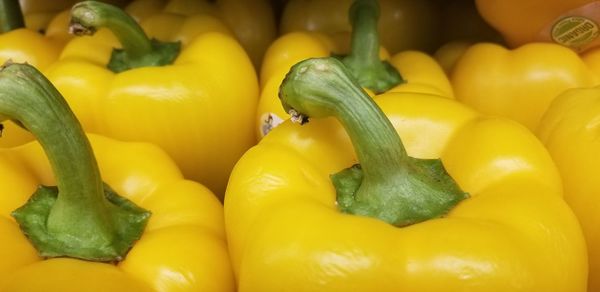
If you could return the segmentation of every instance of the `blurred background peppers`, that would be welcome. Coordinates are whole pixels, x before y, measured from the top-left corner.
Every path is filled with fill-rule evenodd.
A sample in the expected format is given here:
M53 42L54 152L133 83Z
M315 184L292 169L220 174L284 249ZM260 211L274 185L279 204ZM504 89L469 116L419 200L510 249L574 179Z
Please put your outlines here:
M392 53L411 49L431 51L435 49L438 44L438 34L440 15L440 11L432 0L382 0L378 1L381 6L381 15L378 27L382 46L386 48ZM280 33L283 34L295 31L315 31L327 34L337 42L342 50L346 51L350 44L350 37L352 29L347 13L353 1L349 0L288 0L283 10L280 22Z
M575 217L562 198L562 187L559 174L546 150L531 132L512 121L482 115L450 99L426 94L389 92L373 97L387 119L337 60L329 59L308 59L295 65L282 85L281 98L285 107L302 127L287 121L275 129L242 157L233 170L225 198L225 219L230 251L239 291L280 291L292 287L299 291L372 291L375 286L378 291L466 291L586 291L587 265L584 239ZM419 189L436 198L418 195ZM449 202L441 207L433 202ZM457 188L468 193L468 198Z
M157 144L173 157L187 178L201 182L209 187L217 196L222 197L230 170L243 152L255 143L253 123L258 93L258 85L255 71L245 51L233 37L221 32L206 32L196 26L205 16L199 14L188 16L175 16L183 19L172 26L152 26L160 30L156 33L170 38L159 41L150 40L134 20L116 7L92 1L77 4L72 11L72 29L84 33L92 33L98 30L96 34L73 39L65 48L59 60L45 72L53 83L66 98L87 131L98 133L122 140L151 142ZM155 31L146 31L151 38Z
M0 35L0 60L2 63L9 59L18 62L27 62L41 69L45 69L58 58L61 50L64 45L70 37L68 33L68 15L62 14L56 16L52 22L49 22L49 26L44 27L44 34L40 33L36 30L26 27L18 0L4 0L0 2L0 25L2 32Z
M71 8L76 3L81 1L77 0L54 0L50 1L46 0L16 0L20 3L24 16L24 21L27 27L35 31L45 32L47 27L57 15ZM128 3L128 0L103 0L101 1L122 7Z
M533 42L553 42L578 51L583 51L600 45L600 12L600 2L593 0L571 0L567 1L559 0L476 0L478 11L485 20L502 34L510 47L516 47Z
M138 21L142 21L148 16L163 13L169 13L185 15L187 16L200 13L211 15L221 19L231 30L247 52L257 69L262 61L263 55L266 49L276 36L277 32L274 12L270 2L267 0L254 0L250 1L230 0L220 0L214 1L202 0L198 1L192 0L135 0L127 6L126 11Z
M438 47L448 42L458 41L481 42L496 42L502 43L503 39L501 34L487 23L481 16L477 10L474 0L436 0L436 4L441 11L440 16L439 36L440 38Z
M27 62L40 69L45 69L56 61L64 45L71 36L68 33L68 12L49 14L50 18L44 25L37 28L26 27L26 23L18 0L2 0L0 3L0 63L10 60L17 62ZM4 124L6 130L12 134L0 140L0 147L9 147L22 144L23 142L32 140L33 136L29 133L16 125L9 121ZM43 33L38 31L43 29Z
M458 100L484 113L508 117L521 123L532 130L536 129L543 114L551 102L557 95L570 88L584 87L600 84L600 80L592 70L593 65L589 64L572 50L557 44L547 43L529 43L514 49L509 49L499 44L485 43L478 43L469 47L454 65L450 77L455 94Z
M173 291L182 289L186 291L235 291L224 235L222 207L214 195L206 188L195 182L184 180L177 167L167 154L154 145L142 143L126 143L95 135L86 136L66 102L41 73L29 65L7 64L0 71L0 111L3 117L19 121L36 136L38 141L0 151L0 168L3 174L0 178L0 232L3 242L0 266L0 291Z

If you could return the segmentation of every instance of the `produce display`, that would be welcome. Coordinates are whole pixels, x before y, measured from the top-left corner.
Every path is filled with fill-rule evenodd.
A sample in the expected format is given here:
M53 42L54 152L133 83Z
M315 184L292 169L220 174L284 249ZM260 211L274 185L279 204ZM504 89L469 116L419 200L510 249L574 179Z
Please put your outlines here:
M407 291L600 292L600 186L597 176L600 171L600 0L122 0L84 1L0 0L0 239L0 292L173 291Z
M264 52L276 36L277 30L272 8L268 0L255 0L249 1L229 0L134 0L126 7L126 11L137 20L143 23L145 19L161 12L171 15L164 17L164 22L171 22L165 26L177 26L177 20L170 19L175 15L183 15L187 16L200 14L206 16L211 16L216 17L225 22L247 52L255 66L260 66ZM195 23L191 29L206 29L211 24L201 23ZM158 26L158 30L166 28Z

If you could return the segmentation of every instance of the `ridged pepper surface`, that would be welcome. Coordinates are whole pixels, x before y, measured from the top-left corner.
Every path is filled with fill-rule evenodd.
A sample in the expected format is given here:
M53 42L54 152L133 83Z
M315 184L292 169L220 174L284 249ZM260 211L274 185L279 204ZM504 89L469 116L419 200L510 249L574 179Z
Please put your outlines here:
M479 43L469 47L455 63L450 76L456 99L486 114L498 115L511 118L521 123L530 129L535 130L542 116L552 101L557 95L570 88L586 87L600 84L600 80L593 70L593 66L591 62L586 63L580 56L568 48L553 43L530 43L514 49L509 49L499 44L487 43Z
M37 141L0 151L0 234L2 241L0 268L0 291L22 292L119 291L234 291L234 283L225 240L222 207L217 198L205 187L193 181L185 180L176 165L163 150L152 144L123 142L92 134L86 136L64 99L42 74L30 65L10 64L0 70L0 111L3 117L19 121L37 137Z
M537 131L539 137L545 145L555 162L561 174L564 183L565 199L577 216L583 229L588 248L589 269L588 291L600 291L600 235L597 224L600 220L600 183L597 178L600 168L600 159L597 153L600 146L600 142L597 137L600 114L600 87L568 90L555 99L545 114Z
M233 170L225 197L225 221L228 243L239 291L283 291L291 288L296 291L539 291L586 292L587 270L586 247L580 227L574 214L564 201L560 176L550 156L538 139L524 127L510 120L482 115L451 99L416 93L385 93L374 97L375 104L337 59L308 59L294 66L281 87L282 104L293 117L272 131L242 157Z

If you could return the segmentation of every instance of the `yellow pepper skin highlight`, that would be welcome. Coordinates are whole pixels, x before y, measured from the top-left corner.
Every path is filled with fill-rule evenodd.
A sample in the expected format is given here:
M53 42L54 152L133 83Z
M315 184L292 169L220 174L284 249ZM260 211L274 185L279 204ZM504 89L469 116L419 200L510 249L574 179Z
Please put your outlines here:
M152 144L123 142L92 134L86 136L63 98L40 73L29 65L10 64L0 70L0 109L7 117L18 120L34 133L38 141L0 150L0 168L3 174L0 178L0 234L3 240L0 267L0 291L31 292L54 291L234 291L234 283L225 241L222 206L216 197L205 187L193 181L185 180L174 162L164 151ZM105 257L124 240L121 235L139 231L139 239L133 240L131 246L110 259ZM66 233L68 244L54 245ZM55 192L55 198L49 201L48 192ZM105 237L112 239L106 244L102 243ZM40 115L40 108L48 108ZM46 235L38 238L40 231Z
M269 45L277 36L277 32L274 12L270 2L266 0L241 1L237 0L221 0L213 1L203 0L199 1L191 0L134 0L126 7L126 11L130 14L137 20L141 22L148 17L157 14L165 13L170 14L178 14L188 16L199 14L209 15L217 18L224 22L237 38L247 52L256 68L260 66L266 49Z
M515 49L508 49L501 45L489 43L478 43L468 48L454 65L450 78L456 98L460 101L486 114L496 115L510 118L519 122L534 131L538 125L541 118L553 99L559 94L568 89L573 88L591 86L600 82L592 72L590 67L581 57L571 50L560 45L548 43L530 43Z
M563 179L565 194L565 199L575 213L582 227L587 242L589 266L588 291L598 291L600 287L600 235L597 231L597 223L600 219L600 184L597 179L597 175L600 171L600 160L597 155L597 151L600 144L597 138L600 107L600 87L569 90L555 98L543 118L537 131L538 136L545 145L555 162Z
M253 124L258 96L258 86L257 77L249 58L238 42L231 36L218 31L205 31L199 24L216 20L202 15L178 16L181 22L173 22L173 27L167 27L163 18L156 18L156 22L148 22L149 27L156 28L157 37L168 36L167 41L181 41L181 49L173 61L163 65L150 65L133 68L117 73L107 69L113 48L120 47L124 39L139 50L140 43L151 43L145 35L134 41L128 35L119 40L106 29L101 29L91 37L85 36L74 39L65 47L59 61L45 72L53 83L65 97L87 131L101 134L121 140L150 142L158 145L173 157L186 177L204 184L221 198L230 172L236 160L256 141ZM148 36L154 36L154 31L148 31Z
M374 284L378 291L586 291L587 261L585 242L576 218L563 199L560 176L549 155L537 138L525 128L510 120L486 116L448 98L418 93L384 93L373 98L396 130L409 156L424 159L440 158L447 172L469 196L442 216L399 228L375 218L344 213L340 211L331 175L360 162L355 153L365 149L351 145L350 137L335 118L323 118L338 110L312 106L330 88L344 97L360 93L360 87L355 83L353 89L343 89L349 81L334 83L329 76L342 70L325 61L311 59L295 65L293 77L281 95L296 96L302 106L313 109L315 116L295 119L307 123L300 126L288 120L274 130L244 155L233 170L225 197L225 222L230 251L239 291L281 291L293 286L296 291L373 291ZM305 87L296 91L291 83L300 79ZM352 111L355 107L343 108Z

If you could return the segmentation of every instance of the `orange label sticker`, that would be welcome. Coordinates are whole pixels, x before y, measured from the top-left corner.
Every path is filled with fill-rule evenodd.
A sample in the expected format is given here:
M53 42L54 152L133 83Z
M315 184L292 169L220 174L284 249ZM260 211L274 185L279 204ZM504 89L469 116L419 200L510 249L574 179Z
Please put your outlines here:
M593 47L600 46L600 1L595 1L567 12L556 18L552 23L548 25L540 32L538 41L551 41L570 48L578 52L582 52Z

